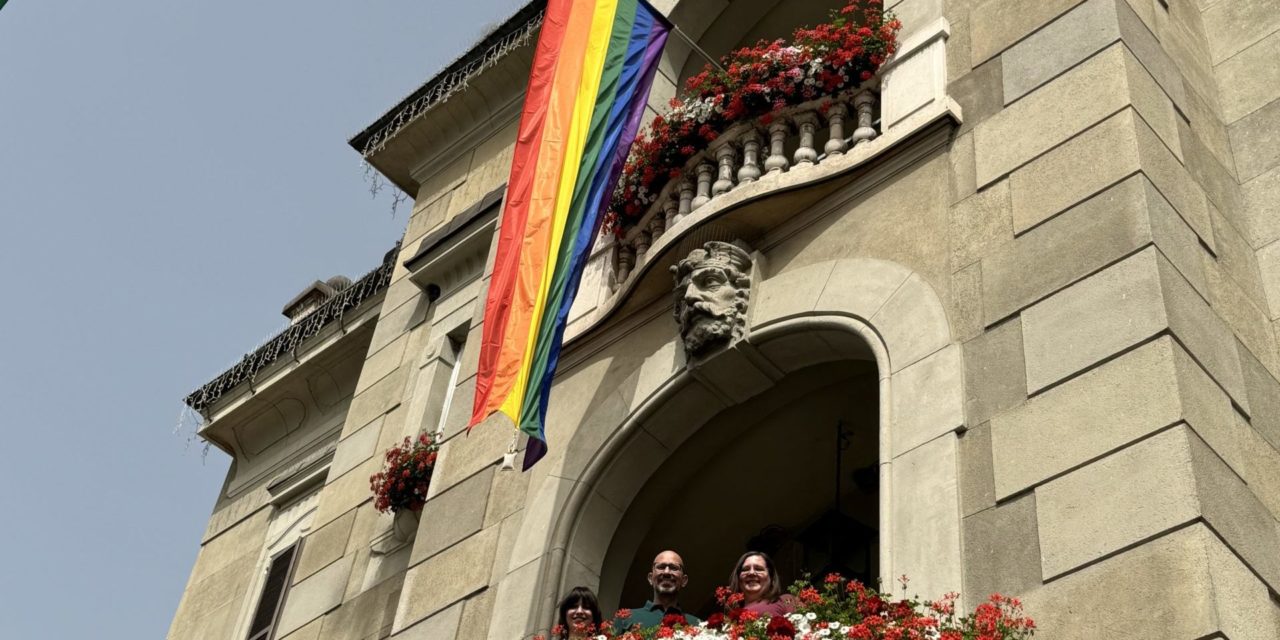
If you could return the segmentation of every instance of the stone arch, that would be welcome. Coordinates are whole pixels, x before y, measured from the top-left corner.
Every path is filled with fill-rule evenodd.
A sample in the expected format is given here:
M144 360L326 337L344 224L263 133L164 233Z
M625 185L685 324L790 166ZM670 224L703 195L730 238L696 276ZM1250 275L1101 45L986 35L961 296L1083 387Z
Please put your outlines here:
M732 2L709 2L705 0L675 0L667 13L677 25L711 56L718 57L735 48L752 44L763 39L788 38L796 27L813 25L826 19L832 8L831 0L736 0ZM705 60L677 38L673 38L664 55L664 68L672 75L671 80L678 82L702 69Z
M582 464L544 477L530 493L507 573L499 585L490 637L520 637L550 624L549 615L558 593L577 583L598 588L606 553L625 512L614 505L627 504L670 453L714 415L769 388L780 376L826 358L874 360L879 381L881 577L910 574L915 592L932 598L961 588L961 558L956 433L963 428L962 364L939 296L923 278L902 265L877 259L857 258L814 263L771 276L755 286L747 339L697 367L676 366L664 376L636 372L632 401L610 402L591 421L607 426L608 434Z

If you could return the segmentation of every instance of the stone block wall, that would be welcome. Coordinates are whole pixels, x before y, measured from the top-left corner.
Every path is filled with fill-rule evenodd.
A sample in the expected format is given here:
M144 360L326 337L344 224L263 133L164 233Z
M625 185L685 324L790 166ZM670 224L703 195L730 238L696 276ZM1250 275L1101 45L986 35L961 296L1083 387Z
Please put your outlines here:
M1280 88L1268 59L1280 39L1280 6L1273 2L1118 0L945 2L953 36L948 43L951 95L963 106L965 121L951 147L950 278L954 334L964 347L968 428L960 447L966 593L970 601L994 591L1022 596L1046 638L1272 638L1280 634L1280 607L1275 599L1280 551L1277 418L1277 272L1272 265L1280 217L1277 140Z

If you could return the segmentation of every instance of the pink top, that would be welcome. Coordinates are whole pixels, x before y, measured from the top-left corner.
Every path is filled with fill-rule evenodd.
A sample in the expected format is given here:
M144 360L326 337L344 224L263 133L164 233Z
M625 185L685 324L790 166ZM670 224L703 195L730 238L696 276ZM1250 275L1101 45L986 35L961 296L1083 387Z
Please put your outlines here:
M789 614L794 611L794 606L790 594L783 596L777 600L771 602L765 601L758 601L744 606L745 610L756 612L764 615L775 616L780 616Z

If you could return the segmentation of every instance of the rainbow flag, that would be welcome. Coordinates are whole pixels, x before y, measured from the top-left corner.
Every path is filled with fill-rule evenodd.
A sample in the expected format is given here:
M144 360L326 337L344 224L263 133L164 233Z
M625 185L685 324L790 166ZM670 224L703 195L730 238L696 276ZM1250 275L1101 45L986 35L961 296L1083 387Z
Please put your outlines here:
M471 427L497 411L506 414L530 439L523 466L526 470L546 453L545 419L551 382L557 365L567 317L600 222L640 123L661 50L672 27L668 21L643 0L549 0L537 45L512 162L492 276L487 297Z

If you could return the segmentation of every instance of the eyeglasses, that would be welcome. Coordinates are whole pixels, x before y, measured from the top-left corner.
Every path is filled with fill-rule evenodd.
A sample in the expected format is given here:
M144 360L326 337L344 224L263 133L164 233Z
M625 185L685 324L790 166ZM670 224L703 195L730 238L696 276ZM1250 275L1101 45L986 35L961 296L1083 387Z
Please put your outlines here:
M763 567L745 567L745 566L740 569L739 574L768 574L768 569Z
M653 570L658 571L683 572L683 569L681 565L674 563L657 563L653 565Z

